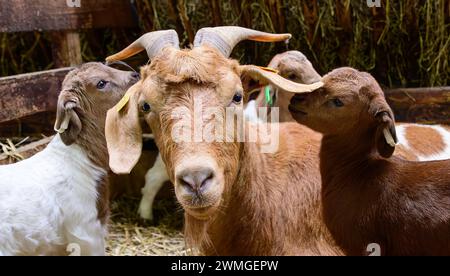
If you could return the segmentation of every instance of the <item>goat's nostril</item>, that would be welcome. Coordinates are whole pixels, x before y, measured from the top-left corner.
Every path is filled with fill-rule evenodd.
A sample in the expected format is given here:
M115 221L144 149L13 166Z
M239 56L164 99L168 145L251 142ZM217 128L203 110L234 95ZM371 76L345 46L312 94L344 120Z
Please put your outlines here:
M178 181L181 186L185 187L188 191L193 192L196 190L195 185L192 178L188 176L180 176L179 178L178 176Z
M197 168L190 170L186 170L180 173L177 178L179 184L185 188L190 192L194 192L196 193L203 192L203 189L210 183L211 183L214 178L214 173L212 169L206 168Z

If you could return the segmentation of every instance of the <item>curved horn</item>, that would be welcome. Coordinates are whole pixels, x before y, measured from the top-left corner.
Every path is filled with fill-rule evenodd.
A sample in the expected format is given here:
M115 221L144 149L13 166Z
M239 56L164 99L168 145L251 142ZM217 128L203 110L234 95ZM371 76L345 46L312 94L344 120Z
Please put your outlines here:
M273 34L254 30L241 27L231 26L223 26L223 27L201 28L197 33L195 37L194 43L194 47L198 47L203 45L208 44L214 47L220 51L224 56L229 57L233 49L240 41L245 40L250 40L262 42L273 42L289 40L292 37L291 34Z
M136 54L146 49L149 59L151 59L157 55L162 49L168 46L171 46L179 49L179 41L178 36L175 30L164 30L162 31L156 31L147 33L143 35L138 39L126 48L120 52L106 58L106 62L112 62L116 61L123 60Z

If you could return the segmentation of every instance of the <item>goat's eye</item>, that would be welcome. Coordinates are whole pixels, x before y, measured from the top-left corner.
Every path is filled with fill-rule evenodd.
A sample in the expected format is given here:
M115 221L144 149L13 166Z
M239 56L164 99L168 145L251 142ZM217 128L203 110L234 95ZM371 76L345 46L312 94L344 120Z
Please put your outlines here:
M331 102L332 102L334 106L339 107L345 106L344 105L344 103L340 100L336 98L334 99L332 99Z
M290 80L295 80L296 79L296 75L293 73L289 73L291 74L288 74L287 78Z
M241 102L243 97L241 93L236 93L233 98L233 102L238 103L240 103Z
M98 85L96 85L99 90L100 88L100 90L105 88L108 83L108 82L104 80L100 80L97 84Z
M146 102L144 102L141 107L141 110L145 113L147 113L151 111L151 107L150 104L149 104Z

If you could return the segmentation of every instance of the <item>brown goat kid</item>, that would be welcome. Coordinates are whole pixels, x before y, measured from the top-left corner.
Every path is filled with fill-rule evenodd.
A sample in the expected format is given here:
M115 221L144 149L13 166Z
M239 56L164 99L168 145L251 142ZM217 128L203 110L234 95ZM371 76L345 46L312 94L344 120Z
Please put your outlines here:
M140 137L141 130L138 118L142 114L154 133L156 142L166 165L169 177L174 185L177 198L185 210L185 236L189 245L208 255L329 255L341 254L322 221L320 197L320 178L318 169L318 151L321 136L303 127L293 123L280 126L279 150L272 154L260 153L261 144L257 142L239 142L234 139L229 142L186 141L176 142L172 139L173 129L180 121L174 117L173 111L181 108L188 111L184 118L194 114L196 102L202 101L204 108L232 109L242 112L243 88L241 79L252 78L292 92L307 92L320 87L321 83L310 85L295 84L275 74L253 66L240 66L236 61L228 59L232 49L241 40L277 41L287 39L290 35L274 35L236 27L204 28L197 33L193 49L179 50L177 34L173 31L160 31L147 34L123 51L107 60L120 60L146 48L152 63L142 69L142 80L127 92L128 102L110 110L107 115L106 132L111 168L118 173L128 173L134 166L141 153L142 143ZM235 130L239 127L227 120L226 124ZM210 120L204 117L200 125L205 127Z
M337 242L349 255L360 255L366 253L367 246L371 243L379 243L383 255L450 255L450 160L425 162L413 162L391 157L395 148L396 134L393 114L385 99L382 91L375 79L370 75L351 68L341 68L333 71L324 77L324 87L310 94L294 96L289 107L294 117L298 122L324 134L320 154L320 169L322 176L322 202L325 222Z
M397 135L399 141L395 150L394 155L412 161L428 161L450 159L450 129L444 125L424 125L412 123L396 123ZM277 55L276 54L267 67L277 70L280 75L291 80L299 83L310 84L321 80L321 76L316 71L309 60L300 51L288 51ZM272 107L279 107L279 118L280 122L296 121L292 117L288 109L289 102L293 95L292 93L284 92L269 86L273 100ZM256 100L256 107L266 106L265 94L263 89Z

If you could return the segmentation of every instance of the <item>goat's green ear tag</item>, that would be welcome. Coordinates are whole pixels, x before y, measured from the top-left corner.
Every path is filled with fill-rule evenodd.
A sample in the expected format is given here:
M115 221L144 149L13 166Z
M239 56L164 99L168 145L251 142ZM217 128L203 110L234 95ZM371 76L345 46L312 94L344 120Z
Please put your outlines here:
M117 112L119 112L126 106L130 99L130 94L125 94L125 96L121 99L117 105Z
M270 92L270 86L267 86L264 88L265 94L266 103L270 106L271 106L273 102L272 103L272 98Z

